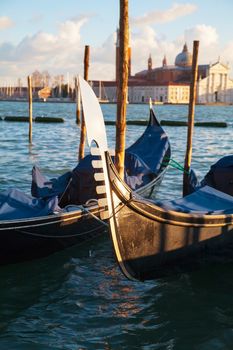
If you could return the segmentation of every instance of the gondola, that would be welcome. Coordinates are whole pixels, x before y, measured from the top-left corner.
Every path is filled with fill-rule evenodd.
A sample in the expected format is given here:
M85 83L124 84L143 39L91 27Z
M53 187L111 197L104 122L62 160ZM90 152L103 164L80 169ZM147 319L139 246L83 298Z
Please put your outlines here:
M93 239L107 230L106 227L104 211L105 204L103 200L97 200L93 170L91 164L96 162L98 157L92 154L83 159L74 171L65 174L58 178L50 180L46 179L38 169L34 169L32 187L32 196L27 195L16 189L10 189L0 193L0 233L1 237L0 256L0 264L6 264L20 262L42 257L71 246ZM155 187L161 179L166 167L163 162L163 158L170 155L170 145L167 137L157 121L151 109L149 124L142 136L126 151L126 179L133 190L141 192L150 197ZM92 126L96 128L96 122ZM143 149L146 153L143 157Z
M109 155L104 125L98 103L94 102L95 98L86 84L82 81L82 97L89 144L94 141L98 148L102 163L103 174L105 181L105 193L107 206L106 211L109 221L110 230L116 257L122 272L130 279L143 281L163 276L170 272L180 271L184 268L192 267L201 257L208 260L212 258L214 254L229 248L233 242L233 197L207 185L180 199L168 201L147 200L134 193L119 176ZM96 114L100 119L98 123L102 129L96 130L91 126L91 116L95 109L100 111ZM87 106L91 100L92 108Z

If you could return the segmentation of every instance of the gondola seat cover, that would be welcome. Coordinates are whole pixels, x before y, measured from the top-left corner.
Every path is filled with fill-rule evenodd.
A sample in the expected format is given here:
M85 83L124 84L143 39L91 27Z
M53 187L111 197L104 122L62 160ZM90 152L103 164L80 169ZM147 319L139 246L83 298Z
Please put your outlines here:
M190 171L188 175L188 192L189 194L197 190L201 187L201 185L199 181L195 171L192 169L190 169Z
M143 185L145 185L152 181L155 176L155 175L152 171L139 156L135 154L130 152L125 152L125 157L124 178L128 186L133 190L135 190L139 188Z
M55 196L63 197L62 203L63 201L62 207L69 204L75 204L77 205L86 203L89 199L97 198L96 185L94 178L94 170L92 166L92 161L98 159L97 157L89 154L83 158L75 168L70 172L68 172L57 178L48 179L43 175L38 167L34 166L32 170L32 176L31 195L37 198L47 198ZM132 190L135 190L148 183L155 177L155 173L149 168L139 156L134 153L126 152L125 155L125 180Z
M32 174L31 193L33 197L40 198L47 198L56 196L60 196L65 190L68 184L71 177L71 172L67 172L59 177L50 179L48 179L42 174L40 169L36 166L34 166L32 170Z
M222 158L212 165L209 171L204 178L201 183L202 186L207 185L215 188L232 196L233 196L233 155L229 155Z
M71 177L72 179L70 189L70 200L77 204L81 204L86 202L87 200L92 199L97 197L96 190L96 184L94 180L94 170L92 166L92 160L99 159L95 156L87 155L80 161L76 168L73 169ZM137 154L126 151L125 154L125 161L124 174L125 182L130 186L133 191L148 183L153 179L155 175L149 167L145 163ZM114 156L113 161L114 163Z
M156 201L156 204L166 210L171 210L179 212L188 213L216 214L228 214L233 213L233 197L229 195L219 191L209 186L204 186L196 191L182 198L176 200L166 201Z
M66 192L65 196L65 200L66 204L74 204L78 205L86 203L88 200L92 199L97 198L96 189L96 184L94 178L94 170L92 166L92 160L99 159L96 156L89 155L85 156L71 172L71 180Z
M0 220L10 220L35 217L46 216L55 212L61 210L58 205L58 198L56 197L51 198L47 201L45 200L34 198L28 195L17 189L9 189L0 193Z
M32 176L31 193L33 197L45 199L50 197L59 196L57 197L63 201L58 203L63 207L67 205L74 204L78 205L86 203L90 199L96 198L96 185L94 179L94 170L92 166L92 160L97 159L96 156L86 155L73 170L62 175L56 178L48 179L42 174L40 169L36 166L33 167L32 172Z
M82 204L89 200L97 197L96 188L96 184L94 178L94 170L92 166L92 161L99 158L95 156L87 155L80 161L76 168L73 169L71 177L72 179L68 192L69 192L69 197L71 202L77 204ZM155 176L151 169L146 165L140 157L136 154L126 151L125 154L125 161L124 174L125 182L134 190L150 182ZM114 163L114 156L113 161Z

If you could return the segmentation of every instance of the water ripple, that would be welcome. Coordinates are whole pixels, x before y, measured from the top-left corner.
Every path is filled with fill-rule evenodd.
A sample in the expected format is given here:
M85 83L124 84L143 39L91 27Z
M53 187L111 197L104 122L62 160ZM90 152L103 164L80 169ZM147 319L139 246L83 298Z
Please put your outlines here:
M74 247L68 250L40 260L12 266L0 267L0 349L47 350L115 349L174 350L208 350L231 349L233 342L233 303L230 292L233 288L232 275L233 262L218 264L189 273L142 283L130 282L121 274L115 262L110 240L105 236L78 248ZM16 186L30 193L31 171L32 167L36 162L47 177L54 177L74 167L77 162L79 138L79 129L75 123L75 104L37 104L33 106L34 115L64 117L65 124L33 124L33 145L29 148L27 123L8 123L0 120L1 135L0 182L0 190ZM212 163L224 154L233 154L232 127L233 106L219 107L196 106L196 120L226 121L229 125L226 129L210 128L195 128L193 142L193 166L201 178ZM176 169L170 168L166 175L158 196L169 199L181 195L182 183L182 173ZM165 127L172 144L173 158L183 164L185 150L186 128ZM186 120L188 111L187 106L155 106L158 119L173 119ZM0 102L0 115L27 115L27 104ZM148 107L143 105L128 105L128 119L147 119ZM145 128L130 126L127 129L127 145L131 144ZM106 119L115 120L116 105L103 105L103 111ZM114 126L107 126L109 147L114 147L115 131Z

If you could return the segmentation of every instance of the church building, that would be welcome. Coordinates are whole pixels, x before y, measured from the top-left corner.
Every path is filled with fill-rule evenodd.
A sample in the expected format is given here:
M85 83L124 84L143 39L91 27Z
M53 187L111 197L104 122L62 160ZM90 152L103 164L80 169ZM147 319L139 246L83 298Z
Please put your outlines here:
M192 63L192 55L189 51L185 42L182 52L177 55L173 65L168 64L166 56L163 58L161 67L153 68L153 62L150 54L147 64L147 69L139 72L132 76L131 73L131 57L129 63L128 103L147 103L151 97L154 103L166 103L185 104L189 102L189 97ZM197 98L197 103L205 104L208 103L233 103L233 80L229 78L230 67L219 60L212 64L198 65ZM116 71L116 81L101 82L105 88L106 96L110 102L116 102L116 92L117 70ZM118 62L118 44L116 50L116 62ZM93 82L93 86L96 93L97 82Z

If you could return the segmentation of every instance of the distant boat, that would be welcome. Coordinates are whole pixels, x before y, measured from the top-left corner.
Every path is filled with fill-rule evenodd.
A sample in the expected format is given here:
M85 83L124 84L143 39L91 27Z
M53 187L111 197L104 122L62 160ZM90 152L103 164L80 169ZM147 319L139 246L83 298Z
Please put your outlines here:
M38 97L44 101L45 103L46 101L50 96L51 98L52 93L52 89L48 87L44 87L44 88L38 91Z
M98 99L99 103L109 103L109 101L107 97L105 89L103 84L102 81L99 81L99 94Z

